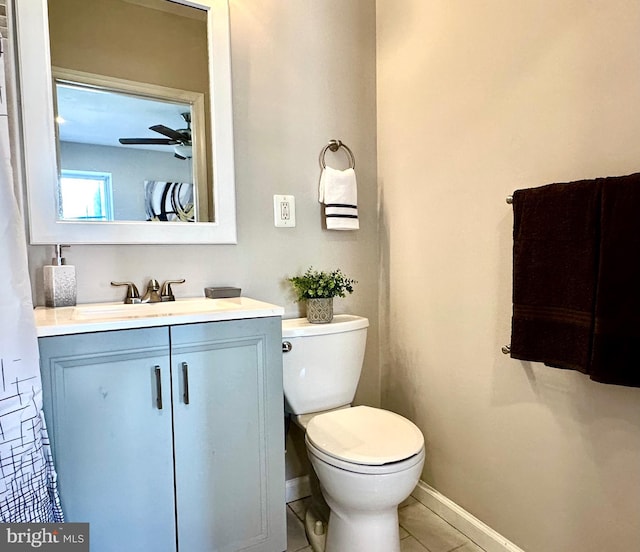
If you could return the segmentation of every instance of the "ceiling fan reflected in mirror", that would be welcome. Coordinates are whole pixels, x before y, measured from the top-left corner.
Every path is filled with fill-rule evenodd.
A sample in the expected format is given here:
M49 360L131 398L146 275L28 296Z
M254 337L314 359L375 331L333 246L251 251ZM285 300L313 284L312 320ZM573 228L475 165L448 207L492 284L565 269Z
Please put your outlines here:
M180 129L173 129L161 124L151 126L149 129L166 137L167 138L119 138L120 144L127 145L167 145L174 146L174 157L184 160L192 158L192 145L191 116L190 112L180 113L188 128Z

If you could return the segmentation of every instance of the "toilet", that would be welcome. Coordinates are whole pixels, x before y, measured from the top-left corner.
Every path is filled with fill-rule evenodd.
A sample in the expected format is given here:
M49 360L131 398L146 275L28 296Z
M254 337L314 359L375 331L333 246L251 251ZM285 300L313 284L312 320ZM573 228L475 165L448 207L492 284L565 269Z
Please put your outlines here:
M350 406L355 394L363 363L368 323L366 318L341 313L329 324L311 324L304 318L283 320L283 380L286 410L304 431L308 455L315 474L311 474L312 500L305 517L305 528L314 552L400 552L397 506L413 492L421 474L425 456L423 434L413 423L396 413L366 406Z

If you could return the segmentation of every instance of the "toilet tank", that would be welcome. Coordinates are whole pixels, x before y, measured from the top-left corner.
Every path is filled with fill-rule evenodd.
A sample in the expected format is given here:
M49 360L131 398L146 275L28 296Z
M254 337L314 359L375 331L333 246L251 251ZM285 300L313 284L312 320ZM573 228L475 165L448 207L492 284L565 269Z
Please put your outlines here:
M288 412L299 415L327 410L350 404L354 398L361 372L365 350L367 330L369 323L367 318L351 315L341 314L334 317L331 323L321 324L310 324L306 318L286 319L282 321L283 348L283 382L286 408ZM284 352L287 348L290 343L290 351Z

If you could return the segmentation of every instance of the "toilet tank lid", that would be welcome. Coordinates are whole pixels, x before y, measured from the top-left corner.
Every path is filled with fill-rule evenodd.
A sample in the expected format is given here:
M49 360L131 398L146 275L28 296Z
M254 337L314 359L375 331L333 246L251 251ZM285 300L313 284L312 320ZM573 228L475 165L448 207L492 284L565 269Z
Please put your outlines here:
M329 334L351 331L366 328L370 325L367 318L359 316L346 314L339 314L334 316L330 323L310 323L306 318L286 319L282 319L282 337L288 337L305 336Z
M322 451L336 458L357 464L368 465L380 465L404 460L420 452L425 443L420 429L407 419L393 412L366 406L356 406L315 416L309 422L306 435L313 445Z

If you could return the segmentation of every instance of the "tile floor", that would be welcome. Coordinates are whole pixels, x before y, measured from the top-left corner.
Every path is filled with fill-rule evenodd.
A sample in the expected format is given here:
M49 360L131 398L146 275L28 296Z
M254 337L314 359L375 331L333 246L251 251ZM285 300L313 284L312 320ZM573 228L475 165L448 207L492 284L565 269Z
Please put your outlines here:
M483 549L478 546L414 498L410 497L399 506L400 535L401 541L401 552L483 552ZM312 548L307 541L302 520L306 507L306 502L310 499L306 498L288 504L287 511L288 552L312 552Z

